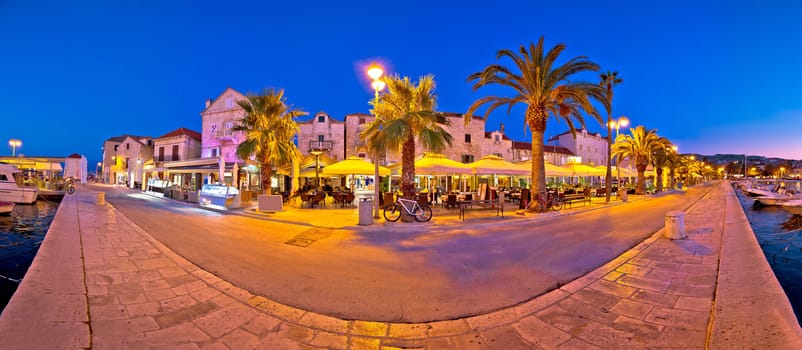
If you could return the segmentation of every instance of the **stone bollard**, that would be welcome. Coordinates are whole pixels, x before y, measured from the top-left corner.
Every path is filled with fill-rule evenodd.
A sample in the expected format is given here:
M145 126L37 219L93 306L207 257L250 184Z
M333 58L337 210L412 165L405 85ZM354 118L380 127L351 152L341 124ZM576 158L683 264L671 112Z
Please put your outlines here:
M105 200L105 192L96 192L96 197L95 204L98 205L103 205L106 203Z
M685 233L684 216L684 211L670 211L666 213L665 220L664 237L671 239L683 239L687 237Z

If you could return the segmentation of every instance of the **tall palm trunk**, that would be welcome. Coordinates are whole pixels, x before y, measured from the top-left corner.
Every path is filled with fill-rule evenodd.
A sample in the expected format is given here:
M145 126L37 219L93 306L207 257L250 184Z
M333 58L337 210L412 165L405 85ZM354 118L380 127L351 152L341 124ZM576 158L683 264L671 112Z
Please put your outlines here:
M607 82L607 99L608 103L607 114L607 150L605 186L605 202L608 203L611 201L611 191L612 183L611 179L612 175L611 166L611 152L612 140L611 133L612 129L611 124L611 113L613 93L612 88L612 83Z
M415 172L414 166L415 156L415 142L414 135L410 134L404 142L402 146L402 179L401 188L404 198L411 200L415 200L415 193L416 193L414 184Z
M534 193L538 193L545 198L547 192L545 175L544 152L543 148L544 144L544 136L546 128L546 123L548 115L544 105L539 105L533 106L531 105L527 108L526 115L526 119L532 133L531 147L532 165L532 195L534 198Z
M663 168L661 167L656 167L655 170L657 176L656 177L656 192L661 192L663 189Z
M673 189L676 188L676 184L675 169L672 167L670 167L669 170L669 189Z
M264 161L262 165L261 174L261 184L264 195L272 195L272 170L271 165L269 161ZM262 158L266 160L266 157Z
M645 194L645 171L648 165L640 160L636 161L636 168L638 172L638 176L636 190L636 194L641 195Z

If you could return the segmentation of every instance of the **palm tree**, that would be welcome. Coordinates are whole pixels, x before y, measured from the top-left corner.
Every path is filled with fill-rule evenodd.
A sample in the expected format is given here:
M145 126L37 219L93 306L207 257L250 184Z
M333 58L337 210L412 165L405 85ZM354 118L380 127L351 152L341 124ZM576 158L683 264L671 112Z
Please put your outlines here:
M498 60L507 56L515 65L511 68L496 64L491 64L479 72L469 75L468 81L474 81L473 90L475 91L484 86L495 84L511 88L514 92L513 97L487 96L479 99L472 104L465 115L465 123L469 123L476 110L484 105L489 104L484 114L485 120L495 108L507 105L508 115L514 105L521 103L526 105L525 122L532 134L531 147L533 192L546 196L544 153L544 135L549 115L565 121L575 135L575 121L583 128L585 124L583 113L589 114L601 123L601 118L592 104L591 99L607 104L605 90L597 84L570 80L574 74L589 71L598 71L600 67L583 56L577 56L560 65L555 65L556 60L565 48L565 44L557 44L545 53L543 46L544 39L542 36L536 45L531 42L529 48L521 46L518 54L508 49L499 50L496 56Z
M620 134L617 138L612 151L613 155L617 160L625 158L632 159L638 172L638 178L636 190L636 194L645 194L645 170L651 162L653 153L657 148L663 145L660 137L656 133L656 129L647 130L644 126L638 126L635 128L630 128L631 135Z
M656 192L661 192L663 189L663 168L668 165L671 151L671 142L666 138L660 137L658 141L659 144L655 145L651 162L656 174Z
M611 131L612 125L612 121L611 117L612 111L613 87L623 82L623 80L617 76L617 71L613 72L608 71L605 73L600 73L600 85L606 89L606 97L607 103L605 107L607 114L607 160L605 184L605 189L610 189L612 185L612 176L611 165L612 155L611 151L612 143ZM611 199L611 191L607 190L605 202L609 203Z
M666 160L666 164L669 169L669 188L672 189L676 188L676 170L682 166L682 157L674 149L670 149L667 154Z
M290 163L301 154L292 139L300 131L295 119L309 113L294 109L286 103L283 88L276 91L272 89L266 89L263 95L248 95L247 100L237 101L238 105L246 111L245 115L238 124L231 130L244 132L246 139L238 145L236 152L241 159L247 159L254 155L261 165L261 186L264 194L272 195L272 166L278 167Z
M438 152L452 145L452 137L443 127L451 124L443 114L435 112L436 106L435 84L433 75L427 75L419 78L417 84L413 83L409 77L396 76L384 77L388 92L380 97L377 105L373 101L374 107L373 113L378 117L363 130L362 134L368 142L369 147L373 150L401 151L402 157L402 167L401 188L404 198L415 199L415 188L414 184L415 170L414 166L416 150L416 141L429 150Z

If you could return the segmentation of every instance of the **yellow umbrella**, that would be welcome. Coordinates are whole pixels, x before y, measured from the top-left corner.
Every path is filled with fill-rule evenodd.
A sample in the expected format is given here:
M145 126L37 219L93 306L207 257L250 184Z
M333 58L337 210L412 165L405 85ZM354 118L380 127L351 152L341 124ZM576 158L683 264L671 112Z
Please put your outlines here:
M349 157L342 161L335 163L324 168L320 174L328 176L353 175L373 175L375 170L374 164L358 157ZM379 175L386 176L390 174L390 169L379 165Z
M443 175L466 174L472 174L472 168L465 164L452 160L441 154L431 153L427 152L420 158L415 161L415 169L416 175ZM396 174L401 172L402 168L401 162L399 162L388 166Z
M545 176L572 176L574 171L561 167L549 162L545 161ZM524 169L528 171L527 175L531 175L532 160L522 161L524 162L515 163Z
M571 170L575 176L606 176L606 169L602 170L588 165L577 163L568 163L564 167Z
M505 160L499 156L490 155L483 157L479 160L468 164L469 167L473 169L473 173L477 175L525 175L530 174L530 171L522 168L520 166Z

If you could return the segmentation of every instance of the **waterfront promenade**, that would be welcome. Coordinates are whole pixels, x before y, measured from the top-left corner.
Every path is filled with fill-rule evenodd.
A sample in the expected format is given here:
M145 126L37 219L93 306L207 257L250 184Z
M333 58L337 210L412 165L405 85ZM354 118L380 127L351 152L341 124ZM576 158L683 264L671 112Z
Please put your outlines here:
M733 192L727 184L714 186L702 199L686 211L687 240L672 241L662 237L662 229L604 265L567 284L519 304L465 317L432 322L402 323L337 318L283 304L248 291L189 262L111 205L96 205L91 191L66 198L28 274L0 320L0 331L8 345L22 349L58 348L131 349L163 348L184 349L294 349L455 348L459 349L684 348L802 348L801 331L784 295L763 256ZM567 227L571 225L571 215L559 219Z

